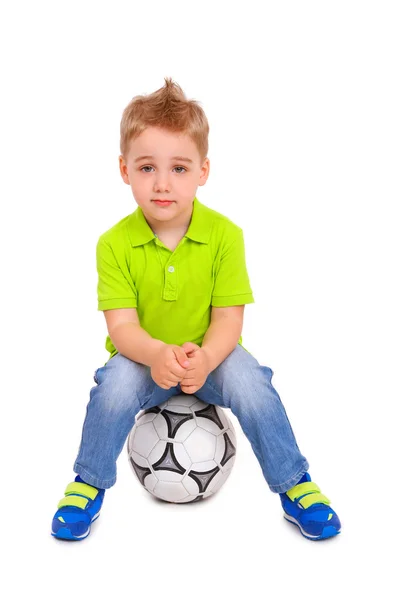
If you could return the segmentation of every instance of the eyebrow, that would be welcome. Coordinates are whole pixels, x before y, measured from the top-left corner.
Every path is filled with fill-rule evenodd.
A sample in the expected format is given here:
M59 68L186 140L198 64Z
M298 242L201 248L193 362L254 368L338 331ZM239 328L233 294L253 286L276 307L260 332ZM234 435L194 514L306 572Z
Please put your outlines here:
M170 158L172 159L170 160L178 160L184 162L193 163L193 161L189 158L181 156L175 156ZM151 155L144 155L136 158L134 162L136 163L142 160L147 159L154 159L155 157Z

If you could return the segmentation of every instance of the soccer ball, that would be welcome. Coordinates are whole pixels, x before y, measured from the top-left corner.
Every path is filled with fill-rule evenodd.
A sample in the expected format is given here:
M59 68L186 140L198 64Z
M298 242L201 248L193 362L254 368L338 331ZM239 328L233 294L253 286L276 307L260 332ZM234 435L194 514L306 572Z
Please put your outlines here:
M127 446L129 461L134 472L145 489L153 495L162 500L174 503L187 503L201 500L217 492L226 481L234 464L236 452L236 437L232 424L226 414L226 410L199 400L195 395L178 394L158 406L143 411L137 416L135 424L128 437Z

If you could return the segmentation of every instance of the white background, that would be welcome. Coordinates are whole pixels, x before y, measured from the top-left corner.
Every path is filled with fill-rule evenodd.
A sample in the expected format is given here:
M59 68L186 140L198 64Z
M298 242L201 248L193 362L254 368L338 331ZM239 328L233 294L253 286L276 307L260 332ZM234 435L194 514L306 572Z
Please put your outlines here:
M399 217L400 100L399 79L399 6L397 2L344 1L274 2L81 2L14 2L1 9L1 290L2 493L1 530L7 598L41 597L144 598L297 597L395 597L398 592L396 559L399 504ZM133 96L158 90L170 75L191 99L199 100L209 119L211 172L206 186L197 189L200 201L228 216L244 229L248 270L256 302L246 308L242 342L260 362L274 369L273 383L285 407L301 451L309 459L311 476L329 498L342 521L342 535L314 544L283 518L279 497L269 491L251 447L231 413L239 444L234 472L219 493L207 502L183 507L154 502L134 478L124 452L118 461L118 484L107 492L101 517L85 542L65 544L50 537L51 519L69 481L78 446L94 370L106 362L104 315L97 311L95 247L99 235L137 207L129 187L122 182L118 168L120 117Z

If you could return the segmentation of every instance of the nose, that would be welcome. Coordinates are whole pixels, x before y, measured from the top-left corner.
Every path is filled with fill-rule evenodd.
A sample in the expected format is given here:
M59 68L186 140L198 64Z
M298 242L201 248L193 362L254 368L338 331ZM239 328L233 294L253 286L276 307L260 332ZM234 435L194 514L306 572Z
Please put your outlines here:
M170 190L170 184L167 176L168 175L159 173L156 178L155 180L154 187L154 192L158 193L158 192L162 193L171 191Z

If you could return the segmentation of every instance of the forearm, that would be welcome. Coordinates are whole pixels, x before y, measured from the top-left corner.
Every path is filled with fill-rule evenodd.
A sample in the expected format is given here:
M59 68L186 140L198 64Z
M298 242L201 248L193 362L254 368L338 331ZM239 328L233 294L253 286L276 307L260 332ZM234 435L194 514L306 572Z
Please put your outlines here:
M139 324L128 322L119 325L114 328L110 335L111 340L118 352L133 361L149 366L151 366L155 356L165 344L163 341L152 338Z
M210 367L210 372L214 370L235 348L240 338L242 329L242 323L230 318L221 318L211 322L203 339L201 348L206 352Z

